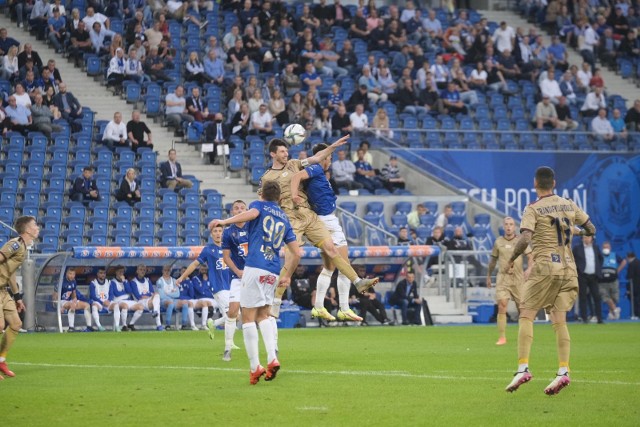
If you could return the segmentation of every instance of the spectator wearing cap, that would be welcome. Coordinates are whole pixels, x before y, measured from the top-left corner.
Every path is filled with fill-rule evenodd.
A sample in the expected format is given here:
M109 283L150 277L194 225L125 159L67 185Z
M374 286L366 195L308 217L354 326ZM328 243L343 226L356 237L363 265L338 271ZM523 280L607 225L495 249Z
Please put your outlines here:
M385 187L388 191L392 192L396 189L405 189L405 182L404 178L400 174L400 169L399 171L397 156L391 155L388 163L384 165L381 171L381 178L383 183Z
M544 129L545 125L549 125L554 128L559 129L561 125L559 123L555 106L551 103L548 95L543 94L542 100L536 105L535 122L538 130Z
M93 177L94 169L90 166L85 166L83 169L83 173L75 179L69 196L72 201L83 202L81 203L87 204L92 201L100 201L101 199L95 180Z
M250 121L250 129L248 133L258 135L265 136L274 134L272 127L272 121L273 119L271 115L268 111L266 104L262 103L259 107L259 110L252 113Z

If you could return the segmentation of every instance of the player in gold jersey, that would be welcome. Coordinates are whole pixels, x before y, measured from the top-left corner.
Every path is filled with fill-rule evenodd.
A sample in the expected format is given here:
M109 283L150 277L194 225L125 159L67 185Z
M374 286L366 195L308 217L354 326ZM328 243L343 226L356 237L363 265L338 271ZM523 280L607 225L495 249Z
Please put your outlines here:
M506 337L507 307L509 300L513 299L516 305L520 306L520 289L523 283L529 276L533 263L531 254L531 250L528 246L524 253L528 256L527 270L523 272L523 257L518 257L515 262L513 270L509 268L509 261L515 247L515 223L514 219L510 217L506 217L503 221L504 235L497 238L494 244L488 268L486 282L487 288L492 288L491 275L497 264L498 272L496 278L496 300L498 304L497 326L499 333L499 338L495 345L503 345L507 343Z
M510 268L513 268L514 262L525 250L531 244L533 251L534 264L532 272L524 284L521 297L518 342L518 370L505 390L512 393L521 385L531 380L532 376L528 368L529 357L533 338L533 321L538 310L544 308L549 315L555 332L559 366L556 377L543 391L548 395L557 394L570 383L569 372L570 338L566 322L566 312L573 307L578 291L577 271L570 243L573 235L594 235L596 231L587 214L572 201L558 196L553 193L556 184L554 170L548 167L539 167L535 172L534 185L538 198L525 209L521 224L521 235L516 244L510 260Z
M287 215L289 219L300 246L302 246L302 238L303 234L314 245L322 249L325 258L331 261L333 265L355 285L359 292L365 292L380 280L376 278L360 278L347 260L342 257L334 245L332 237L325 225L311 208L304 192L299 192L302 202L298 204L294 203L291 196L291 179L294 174L302 170L308 165L320 163L348 141L350 135L346 135L323 150L306 159L288 159L288 146L286 142L277 138L270 141L269 150L273 163L261 178L261 183L274 180L280 184L281 192L280 206ZM271 312L273 317L278 317L282 295L286 289L278 286ZM324 313L318 313L320 317L330 320L334 317L324 309Z
M26 257L27 249L38 236L40 229L33 216L22 216L15 221L15 228L19 236L10 240L0 248L0 372L9 377L16 376L8 367L6 363L6 357L22 326L20 318L18 313L25 309L16 279L16 272ZM0 374L0 380L4 379Z

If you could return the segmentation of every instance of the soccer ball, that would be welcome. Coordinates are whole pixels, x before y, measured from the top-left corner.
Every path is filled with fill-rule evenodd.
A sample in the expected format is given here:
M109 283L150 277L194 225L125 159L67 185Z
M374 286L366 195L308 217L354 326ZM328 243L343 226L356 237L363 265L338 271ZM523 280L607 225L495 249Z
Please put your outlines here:
M292 145L296 145L300 144L304 142L306 138L306 131L304 127L299 124L291 124L285 128L284 133L284 140L288 143Z

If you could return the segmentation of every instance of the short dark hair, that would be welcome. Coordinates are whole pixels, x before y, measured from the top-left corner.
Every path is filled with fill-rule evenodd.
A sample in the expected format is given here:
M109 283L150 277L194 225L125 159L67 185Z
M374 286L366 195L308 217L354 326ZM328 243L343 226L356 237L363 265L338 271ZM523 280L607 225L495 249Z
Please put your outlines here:
M106 272L106 268L102 266L103 267L98 267L97 272L101 272L102 271Z
M627 258L635 258L636 256L635 252L631 251L627 253Z
M360 144L359 145L360 148L364 147L365 144L368 148L370 147L370 143L366 140L362 140Z
M15 222L14 226L18 234L22 234L26 231L26 226L32 221L36 221L36 218L33 216L22 216L18 218L17 218Z
M119 265L117 266L115 266L115 272L117 272L121 270L123 270L124 272L125 268L126 267Z
M83 172L86 171L92 171L94 170L92 166L86 166L83 168Z
M281 192L279 184L275 181L267 181L263 183L261 195L264 201L269 201L274 202L278 202L280 198Z
M173 148L172 148L168 150L168 154L171 154L171 152L175 152L177 151Z
M329 147L328 146L326 143L317 143L312 149L312 151L314 155L323 150Z
M246 202L242 200L238 199L233 202L231 206L235 206L234 205L239 203L242 204L246 205Z
M542 166L537 169L535 173L535 177L537 184L539 188L545 190L549 190L553 189L554 182L555 178L555 174L553 169L546 166Z
M269 144L268 148L270 153L276 153L278 149L278 147L283 147L288 148L288 144L283 140L279 138L273 138L269 143Z

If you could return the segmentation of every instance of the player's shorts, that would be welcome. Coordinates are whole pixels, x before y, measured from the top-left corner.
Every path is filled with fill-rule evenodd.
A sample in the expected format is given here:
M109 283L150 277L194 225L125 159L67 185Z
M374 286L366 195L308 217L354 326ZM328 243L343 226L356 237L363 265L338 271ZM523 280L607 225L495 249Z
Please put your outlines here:
M619 302L619 283L617 279L613 282L605 283L599 283L599 291L603 302L608 303L611 299L615 302Z
M97 306L99 311L101 311L105 310L109 312L111 312L111 309L108 307L103 307L105 306L101 303L96 301L92 301L91 304L92 308L93 306Z
M347 246L347 241L339 220L333 213L329 215L318 215L318 217L325 225L327 229L331 235L334 245L337 247Z
M242 287L240 301L241 307L254 308L272 305L274 297L274 293L278 282L278 275L262 269L250 267L245 267L242 279Z
M543 308L548 312L567 312L571 310L578 294L578 281L577 277L574 273L569 272L564 275L551 275L551 266L547 263L543 263L537 262L534 266L531 274L528 279L524 284L521 296L521 301L520 308L525 309L538 310Z
M5 288L0 289L0 320L4 324L5 315L17 314L17 308L15 302L13 298ZM9 327L6 324L5 327Z
M151 300L151 298L147 297L146 297L138 300L138 303L142 305L145 310L149 309L149 303Z
M216 300L213 298L201 298L197 300L192 300L194 303L194 307L197 302L206 302L210 303L213 308L217 308L218 306Z
M221 313L225 313L229 310L230 291L226 290L222 290L214 294L214 298L218 305L218 307Z
M242 287L242 283L241 279L237 278L233 278L235 279L232 279L230 284L229 299L229 303L240 303L240 299Z
M301 207L297 209L286 212L296 237L298 243L301 247L303 244L303 235L315 246L319 247L323 242L332 238L330 233L324 223L320 221L316 213L307 208Z
M520 289L517 284L513 275L503 274L499 274L497 278L496 290L495 297L496 301L512 299L518 306L520 303Z
M120 303L124 303L127 305L127 309L131 309L134 306L138 304L138 302L133 300L128 299L126 300L121 300L116 302Z

